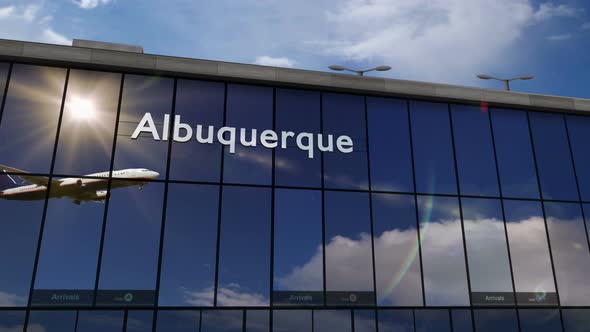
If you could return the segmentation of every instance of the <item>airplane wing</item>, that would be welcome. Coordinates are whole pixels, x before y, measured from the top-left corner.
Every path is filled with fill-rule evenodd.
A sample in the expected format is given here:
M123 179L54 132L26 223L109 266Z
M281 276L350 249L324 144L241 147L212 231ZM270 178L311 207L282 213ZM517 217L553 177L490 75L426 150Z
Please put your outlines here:
M25 171L10 167L2 165L0 165L0 170L5 172L14 174L20 178L24 181L29 183L41 186L47 186L49 182L49 178L42 176L34 176L29 173ZM59 181L53 179L52 183L59 184Z

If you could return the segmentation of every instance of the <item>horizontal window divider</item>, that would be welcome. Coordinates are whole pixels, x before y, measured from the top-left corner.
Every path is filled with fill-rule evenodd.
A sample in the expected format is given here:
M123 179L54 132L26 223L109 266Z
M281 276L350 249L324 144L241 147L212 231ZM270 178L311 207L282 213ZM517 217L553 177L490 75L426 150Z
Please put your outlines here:
M548 305L524 305L518 306L496 305L453 306L376 306L332 306L279 306L271 307L267 306L253 307L242 306L228 307L212 307L174 306L157 307L151 306L133 306L129 307L119 306L78 307L70 306L44 306L22 307L1 307L0 311L8 311L29 310L34 311L38 310L47 311L65 311L69 310L92 311L126 310L135 311L149 310L170 311L189 311L193 310L216 311L249 310L261 311L268 310L366 310L453 310L476 309L539 309L590 309L590 306L568 306Z

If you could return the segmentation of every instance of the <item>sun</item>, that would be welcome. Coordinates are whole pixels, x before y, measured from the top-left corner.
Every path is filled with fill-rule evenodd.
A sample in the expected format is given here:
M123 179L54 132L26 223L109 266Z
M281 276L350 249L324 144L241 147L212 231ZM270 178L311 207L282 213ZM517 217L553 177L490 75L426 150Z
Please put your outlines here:
M89 99L85 98L77 97L73 97L69 104L69 108L70 112L74 119L81 120L90 120L96 117L96 108L93 101Z

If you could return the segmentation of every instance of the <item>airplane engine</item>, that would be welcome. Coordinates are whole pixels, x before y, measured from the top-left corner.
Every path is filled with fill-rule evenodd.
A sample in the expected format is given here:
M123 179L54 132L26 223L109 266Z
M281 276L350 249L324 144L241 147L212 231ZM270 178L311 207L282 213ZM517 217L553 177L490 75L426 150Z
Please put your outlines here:
M60 185L61 187L72 186L83 187L84 185L82 179L69 179L62 181Z
M110 193L106 190L98 190L100 191L96 191L96 197L98 200L102 200L107 199L110 197Z

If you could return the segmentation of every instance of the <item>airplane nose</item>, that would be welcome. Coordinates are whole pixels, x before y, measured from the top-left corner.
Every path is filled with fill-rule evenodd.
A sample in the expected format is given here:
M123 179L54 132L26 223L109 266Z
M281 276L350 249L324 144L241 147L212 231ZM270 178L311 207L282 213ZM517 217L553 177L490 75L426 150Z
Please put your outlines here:
M153 177L155 178L159 177L160 174L157 172L151 172L153 173Z

